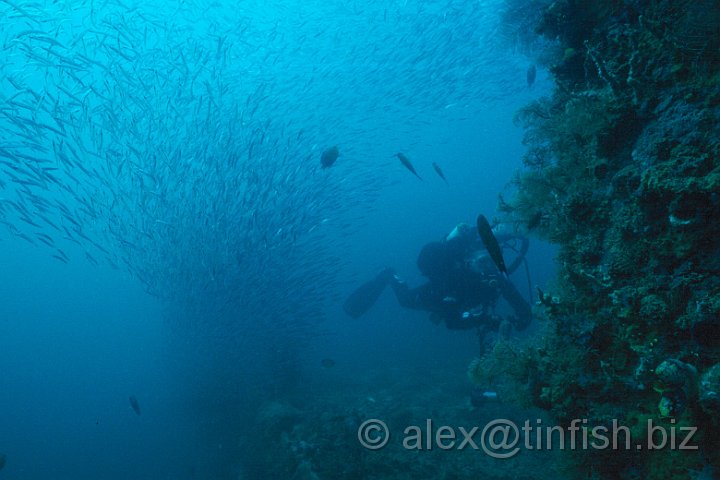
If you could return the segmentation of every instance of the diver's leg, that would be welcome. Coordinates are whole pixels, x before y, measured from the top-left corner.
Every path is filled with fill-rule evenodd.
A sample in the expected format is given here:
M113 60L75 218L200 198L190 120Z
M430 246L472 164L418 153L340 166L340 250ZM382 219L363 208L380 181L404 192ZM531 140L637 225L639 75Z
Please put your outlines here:
M431 297L430 299L431 287L429 283L416 288L410 289L405 281L402 280L395 274L390 281L391 287L400 305L405 308L417 310L432 311L434 310Z

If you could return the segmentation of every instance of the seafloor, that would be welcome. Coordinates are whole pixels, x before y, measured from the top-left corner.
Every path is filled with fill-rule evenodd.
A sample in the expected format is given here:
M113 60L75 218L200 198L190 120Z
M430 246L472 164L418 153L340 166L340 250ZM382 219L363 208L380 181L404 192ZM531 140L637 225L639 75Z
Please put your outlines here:
M550 420L546 413L537 408L525 409L514 405L508 401L489 401L480 408L473 407L470 402L471 385L464 365L457 361L441 362L431 368L424 366L416 368L391 367L367 372L362 377L346 378L339 372L328 372L329 377L315 385L306 385L297 396L270 401L260 406L250 433L242 445L244 470L242 478L257 478L258 471L266 478L283 478L303 480L331 478L366 480L403 480L430 478L445 480L482 479L495 480L557 478L561 471L557 450L528 450L523 448L509 459L493 458L481 448L481 429L495 419L508 419L520 426L528 419L536 426L538 419L547 424ZM358 440L358 429L363 421L374 418L383 419L392 433L386 447L376 450L364 449ZM458 440L452 448L441 448L433 441L430 450L426 448L427 419L432 419L433 439L441 425L454 428ZM402 444L415 430L404 433L405 429L414 426L421 427L423 448L407 448ZM470 442L460 447L464 437L458 430L463 426L468 433L475 425L480 429L472 435L475 446Z

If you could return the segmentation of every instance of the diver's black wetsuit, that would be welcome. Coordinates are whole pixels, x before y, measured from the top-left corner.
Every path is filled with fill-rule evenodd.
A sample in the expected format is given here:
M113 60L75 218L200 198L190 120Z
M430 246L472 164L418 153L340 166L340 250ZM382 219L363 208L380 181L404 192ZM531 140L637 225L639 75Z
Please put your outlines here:
M465 224L460 224L445 240L425 244L416 262L421 272L428 280L424 285L411 289L396 276L393 269L387 268L374 278L355 289L344 302L343 309L351 318L359 318L372 307L389 283L402 307L431 312L431 318L441 318L450 329L462 330L476 328L483 330L498 330L503 319L493 314L494 307L501 296L515 312L506 320L518 330L525 329L531 320L531 307L505 275L501 274L495 261L482 252L487 252L477 233ZM524 260L529 244L526 238L516 235L493 234L499 244L516 248L511 244L520 242L516 257L505 269L508 274L513 273Z
M502 319L491 314L499 298L503 297L513 310L515 315L507 318L515 329L524 329L531 322L531 307L511 282L490 265L485 268L472 267L468 261L468 255L479 248L476 242L462 246L455 246L445 241L426 245L424 250L432 250L432 256L435 262L429 267L421 265L422 252L418 264L430 281L411 290L406 283L393 276L389 282L401 306L406 308L427 311L443 319L449 329L461 330L482 327L497 330ZM509 267L508 272L515 270L524 256L528 245L526 239L522 239L520 260ZM499 236L500 241L509 239Z
M490 312L501 295L515 311L515 317L510 317L512 325L517 329L524 329L531 321L531 308L512 283L498 275L488 275L483 278L461 278L456 288L439 288L431 282L411 290L404 281L392 280L391 285L400 305L406 308L431 312L441 317L449 329L460 330L486 326L492 329L498 329L501 319ZM476 284L475 288L471 290L466 287L472 284Z

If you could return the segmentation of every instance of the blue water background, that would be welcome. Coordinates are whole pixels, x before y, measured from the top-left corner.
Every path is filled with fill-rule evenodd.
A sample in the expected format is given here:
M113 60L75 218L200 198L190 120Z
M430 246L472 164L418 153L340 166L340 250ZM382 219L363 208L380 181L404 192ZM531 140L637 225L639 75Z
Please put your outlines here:
M471 332L451 332L430 323L425 314L400 310L388 291L360 321L347 318L339 306L352 288L385 266L392 266L413 285L422 281L414 262L424 243L442 238L459 222L473 223L478 213L494 216L498 196L521 166L522 132L511 122L514 111L551 88L543 71L531 90L524 82L530 59L516 52L497 32L497 4L478 2L337 3L289 2L203 5L199 3L127 5L86 2L36 4L0 3L0 22L11 27L4 36L6 61L3 72L25 80L25 85L36 92L53 91L52 85L62 82L65 69L26 64L12 38L25 29L41 30L67 44L79 30L64 30L68 22L116 32L98 18L145 9L166 24L145 33L146 43L160 45L158 65L183 64L176 47L198 42L211 54L200 76L228 86L223 112L253 108L253 129L271 117L270 135L299 144L293 162L314 162L312 173L330 183L345 183L343 200L357 202L352 208L323 211L329 225L311 240L318 248L302 255L321 264L331 281L311 280L327 297L317 305L323 319L303 319L295 330L292 317L243 310L242 295L260 297L265 305L286 302L283 274L304 276L302 271L269 270L267 284L255 291L253 282L222 286L207 303L214 305L223 294L232 299L219 316L193 315L165 298L185 292L149 291L137 273L138 269L163 279L174 260L163 252L180 251L187 258L226 248L200 227L188 232L189 245L172 244L159 236L140 247L145 255L131 255L132 268L95 265L84 257L92 246L65 241L49 227L29 228L7 207L3 218L18 229L0 229L0 448L9 460L0 475L8 479L220 478L232 469L233 445L243 434L243 422L257 404L290 388L346 386L347 379L390 368L421 372L426 367L464 368L477 352L477 340ZM185 88L178 119L170 108L178 91L159 80L144 92L158 117L177 120L175 131L166 125L162 135L147 134L146 151L167 149L169 144L191 145L199 140L181 129L191 113L205 114L202 87ZM118 258L124 256L122 233L110 227L109 213L82 220L90 236ZM528 257L533 284L546 285L552 277L552 248L534 240ZM100 172L80 179L87 190L129 192L152 187ZM125 128L139 120L118 109L118 118L104 117L90 107L81 121L96 121L99 129ZM17 232L51 233L70 259L67 264L52 257L53 249L24 241ZM179 214L197 215L193 207L209 196L202 188L176 195ZM129 198L120 210L120 225L141 224L146 211ZM296 208L295 194L318 185L295 177L278 200ZM83 205L74 197L58 190L35 189L33 194L62 202L74 212ZM319 152L337 143L342 155L332 169L319 170ZM240 251L247 259L241 268L262 279L261 252ZM411 158L424 182L410 175L392 155L402 151ZM111 58L107 49L87 47L99 64L124 63L124 58ZM78 129L78 135L103 155L96 129ZM278 370L289 370L284 355L290 355L298 382L275 380ZM3 198L22 196L2 168ZM103 94L137 91L138 83L120 81ZM416 58L422 52L411 71L393 68L399 59ZM114 28L143 33L147 25L118 22ZM18 92L8 81L0 83L3 101ZM85 80L101 89L104 80L97 70ZM434 175L432 161L443 167L449 186ZM201 273L191 270L186 285L202 285ZM205 185L200 169L183 182ZM133 413L127 397L137 396L143 413ZM320 368L322 358L332 358L338 364L330 371ZM80 187L60 171L57 177L72 190ZM218 39L225 36L230 49L219 55ZM528 288L520 272L514 276L522 293ZM221 214L223 201L202 207ZM160 169L154 174L171 176L172 171ZM336 264L325 260L334 256L344 260ZM376 199L365 194L377 186ZM90 94L95 107L104 102ZM50 134L43 142L59 141ZM357 395L372 395L371 387Z

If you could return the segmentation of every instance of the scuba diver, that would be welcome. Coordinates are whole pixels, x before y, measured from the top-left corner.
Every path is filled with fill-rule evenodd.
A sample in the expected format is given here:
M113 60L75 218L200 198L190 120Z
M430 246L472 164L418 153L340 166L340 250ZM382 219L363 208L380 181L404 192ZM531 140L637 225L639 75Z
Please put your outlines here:
M531 320L531 307L508 278L524 261L530 243L523 235L495 233L483 215L479 215L476 231L466 224L459 224L444 240L427 243L422 249L417 260L418 269L429 280L419 287L411 288L388 267L372 280L362 285L351 294L343 305L345 312L353 318L358 318L371 308L386 286L390 285L400 305L406 308L430 312L430 318L437 323L443 320L448 328L455 330L477 329L482 341L485 332L496 331L507 338L511 327L521 330L527 327ZM504 319L494 313L495 307L501 296L513 310L513 314ZM506 267L502 253L503 247L514 248L517 254L514 260Z

